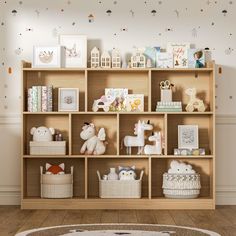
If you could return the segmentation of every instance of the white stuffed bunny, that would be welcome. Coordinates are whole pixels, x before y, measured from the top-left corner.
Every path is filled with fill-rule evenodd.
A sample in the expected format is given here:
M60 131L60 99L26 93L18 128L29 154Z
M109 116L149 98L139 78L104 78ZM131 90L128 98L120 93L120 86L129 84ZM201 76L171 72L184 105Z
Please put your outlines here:
M53 136L55 133L55 129L53 128L49 128L42 126L37 128L35 127L31 128L30 133L32 136L33 134L33 141L41 142L42 141L53 141Z
M192 169L192 166L183 162L178 162L180 161L173 160L170 165L170 169L168 171L169 174L194 174L196 173L195 170Z

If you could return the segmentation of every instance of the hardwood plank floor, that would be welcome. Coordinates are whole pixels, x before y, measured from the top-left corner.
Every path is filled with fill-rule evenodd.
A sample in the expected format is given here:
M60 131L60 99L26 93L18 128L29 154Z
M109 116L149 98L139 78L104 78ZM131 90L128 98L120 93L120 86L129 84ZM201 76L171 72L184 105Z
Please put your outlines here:
M22 210L17 206L0 206L0 236L12 236L19 232L30 229L57 225L76 224L103 223L134 223L156 224L179 225L201 228L212 230L217 232L223 236L236 236L236 206L218 206L215 211L211 210L149 210L151 211L145 210Z

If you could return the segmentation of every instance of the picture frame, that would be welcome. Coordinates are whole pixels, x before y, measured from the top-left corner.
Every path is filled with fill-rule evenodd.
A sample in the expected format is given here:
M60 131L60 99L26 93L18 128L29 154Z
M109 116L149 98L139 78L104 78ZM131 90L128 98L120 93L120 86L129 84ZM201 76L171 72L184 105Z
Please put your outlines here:
M127 95L126 96L125 101L126 107L126 111L131 112L143 112L144 110L144 94L129 94Z
M34 46L33 49L33 62L32 67L35 68L60 68L62 64L61 56L62 52L62 47L60 46Z
M198 127L198 125L178 125L178 148L181 149L190 149L190 150L194 149L198 149L199 147Z
M63 61L65 65L65 67L70 68L87 68L87 36L85 35L60 35L59 38L59 44L65 48L65 57Z
M79 111L79 89L77 88L59 88L58 91L58 111Z

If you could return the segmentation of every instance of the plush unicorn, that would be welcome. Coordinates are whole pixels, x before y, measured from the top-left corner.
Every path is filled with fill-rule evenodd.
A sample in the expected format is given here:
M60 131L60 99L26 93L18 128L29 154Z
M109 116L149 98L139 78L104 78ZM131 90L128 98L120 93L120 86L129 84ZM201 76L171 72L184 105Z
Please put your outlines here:
M80 151L83 154L92 155L101 155L105 153L106 149L105 137L106 137L105 129L103 128L100 129L97 136L96 137L96 132L95 125L92 123L85 123L80 134L81 139L85 140L85 141Z
M162 137L161 132L154 132L154 134L155 135L149 136L148 140L152 142L156 142L155 143L154 145L145 145L144 149L144 153L147 155L151 155L154 154L158 155L162 154Z
M185 92L189 97L190 95L190 99L185 109L187 110L185 111L192 112L196 109L199 111L197 112L204 112L206 108L205 109L205 104L204 106L203 100L198 99L196 96L196 89L194 88L189 88L185 90Z
M125 136L124 141L124 145L126 146L127 150L127 154L131 155L131 147L138 147L138 153L136 154L140 155L142 154L145 143L145 139L144 132L146 130L152 130L153 128L153 127L150 123L150 121L149 120L146 124L143 120L142 123L139 119L138 123L135 124L134 133L134 134L138 136Z

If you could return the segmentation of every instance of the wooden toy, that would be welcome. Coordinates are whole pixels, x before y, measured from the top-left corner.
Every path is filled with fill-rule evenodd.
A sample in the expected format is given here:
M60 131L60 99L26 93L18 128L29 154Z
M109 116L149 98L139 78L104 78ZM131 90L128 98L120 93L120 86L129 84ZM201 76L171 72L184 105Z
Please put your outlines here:
M151 136L149 136L148 140L152 142L156 142L155 143L154 145L145 145L144 149L144 153L147 155L151 155L155 154L158 155L162 154L162 141L161 132L156 132Z
M101 108L106 112L108 112L111 104L115 101L115 97L114 97L107 95L108 96L103 95L100 99L94 100L94 101L92 109L95 113L96 112Z
M196 108L198 111L199 112L204 112L206 108L203 102L203 100L198 99L196 96L196 89L194 88L188 88L185 92L190 98L190 99L185 109L186 109L187 112L193 112Z
M113 49L112 52L112 68L121 68L121 58L120 53L118 49Z
M106 51L104 51L101 56L101 67L104 68L111 68L111 58L110 54Z
M91 68L98 68L100 65L100 53L97 47L94 47L91 51Z
M131 68L145 68L146 66L146 59L142 52L139 50L137 50L135 54L131 57Z

